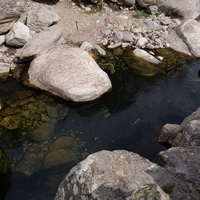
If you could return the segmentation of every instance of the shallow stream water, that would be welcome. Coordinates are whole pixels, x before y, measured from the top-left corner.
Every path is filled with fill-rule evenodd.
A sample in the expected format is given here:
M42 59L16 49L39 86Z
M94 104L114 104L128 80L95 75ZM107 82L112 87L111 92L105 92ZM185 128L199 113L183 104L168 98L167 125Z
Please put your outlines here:
M200 106L200 81L198 74L200 67L200 60L187 62L168 74L157 75L150 77L145 77L135 74L129 69L124 70L119 67L115 74L109 74L111 80L113 85L113 90L94 101L82 104L72 104L61 101L55 101L54 106L61 104L70 108L69 113L65 120L59 121L56 125L55 135L72 135L82 141L84 141L84 147L83 151L89 154L102 150L107 150L124 149L138 154L153 161L158 152L167 149L163 146L157 143L157 139L163 125L167 123L179 123L188 115L189 115ZM3 191L0 198L8 200L18 199L22 200L33 199L53 199L59 183L54 180L61 180L70 168L68 165L65 168L59 169L40 171L28 178L27 177L13 178L10 185ZM19 90L24 90L20 83L17 83L12 80L0 84L0 90L1 96ZM20 146L15 148L9 149L2 145L8 156L12 159L13 152L21 151Z

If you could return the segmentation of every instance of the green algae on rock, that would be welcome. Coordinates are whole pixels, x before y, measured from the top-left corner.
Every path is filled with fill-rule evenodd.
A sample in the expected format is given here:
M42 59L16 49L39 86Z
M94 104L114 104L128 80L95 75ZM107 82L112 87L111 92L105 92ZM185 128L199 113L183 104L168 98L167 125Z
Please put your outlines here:
M147 61L134 55L132 51L127 51L124 55L124 57L129 67L131 68L137 73L144 76L152 76L156 74L165 73L167 73L175 69L179 66L184 63L185 60L193 58L189 56L181 53L169 48L165 48L161 49L153 49L154 57L160 56L164 58L163 59L160 64L154 64Z

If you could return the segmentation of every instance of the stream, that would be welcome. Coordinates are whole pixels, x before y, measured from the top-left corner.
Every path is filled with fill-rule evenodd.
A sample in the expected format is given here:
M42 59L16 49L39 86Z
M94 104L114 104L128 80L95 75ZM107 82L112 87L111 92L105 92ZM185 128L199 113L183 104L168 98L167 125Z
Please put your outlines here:
M135 74L129 69L124 70L119 67L115 74L109 74L113 86L113 90L105 94L100 98L94 101L82 104L74 104L56 99L53 104L55 107L60 105L69 107L69 112L66 118L57 122L54 135L58 136L63 135L72 135L80 141L84 141L84 146L82 150L86 155L102 150L111 150L122 149L134 152L152 161L159 152L166 149L164 146L160 145L157 141L162 126L167 123L181 123L182 120L196 110L200 105L200 78L197 76L200 69L200 60L189 61L167 74L162 74L146 77ZM13 175L11 182L0 191L0 199L11 200L15 199L26 200L40 200L53 199L59 183L72 166L63 167L46 170L41 170L29 177L18 177ZM16 91L29 90L21 85L22 84L11 79L0 84L0 92L1 96L9 94ZM22 151L20 146L13 148L9 148L4 144L1 145L11 161L13 156Z

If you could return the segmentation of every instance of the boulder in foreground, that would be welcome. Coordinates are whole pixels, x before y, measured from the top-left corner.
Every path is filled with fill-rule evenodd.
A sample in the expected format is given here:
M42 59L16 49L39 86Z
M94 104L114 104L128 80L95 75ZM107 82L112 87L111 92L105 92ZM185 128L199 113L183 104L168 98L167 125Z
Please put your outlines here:
M101 151L90 155L83 161L73 168L71 170L60 184L55 200L83 199L88 200L100 200L104 199L115 200L132 200L136 199L163 200L168 200L169 198L155 182L151 175L146 173L147 169L156 168L157 166L146 159L139 156L139 155L129 152L121 150L111 152L109 151Z

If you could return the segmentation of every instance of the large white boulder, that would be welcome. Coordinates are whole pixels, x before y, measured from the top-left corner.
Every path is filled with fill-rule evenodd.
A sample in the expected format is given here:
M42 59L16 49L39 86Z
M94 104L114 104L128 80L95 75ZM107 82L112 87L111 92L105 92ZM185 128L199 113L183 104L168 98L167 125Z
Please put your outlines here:
M106 73L102 70L100 68L91 56L85 51L79 48L67 48L64 44L52 49L48 52L37 57L33 60L28 71L29 79L30 84L34 85L38 88L42 89L68 100L79 102L91 101L99 97L106 92L111 89L112 85Z

